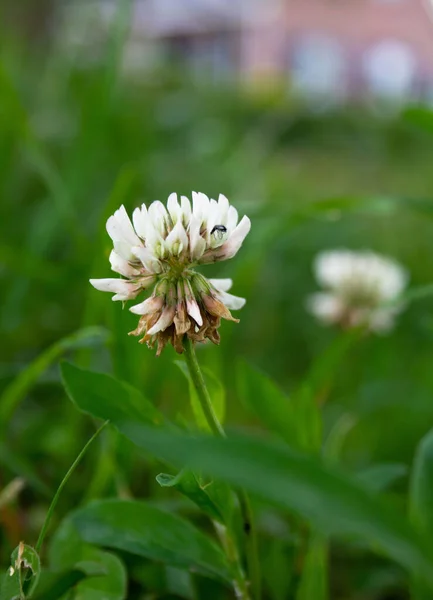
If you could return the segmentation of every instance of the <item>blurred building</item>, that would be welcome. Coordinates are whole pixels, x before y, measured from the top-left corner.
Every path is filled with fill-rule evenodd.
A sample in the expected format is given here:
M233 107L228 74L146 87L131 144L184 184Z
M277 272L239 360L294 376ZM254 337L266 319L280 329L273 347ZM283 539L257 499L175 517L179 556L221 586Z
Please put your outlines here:
M433 98L433 20L428 0L144 0L133 0L131 29L125 54L125 66L133 72L164 64L177 64L199 79L219 81L226 79L256 79L265 76L267 81L283 81L292 92L310 101L325 105L361 98L381 98L395 102ZM81 12L98 7L102 23L108 23L119 8L120 3L110 0L93 0L84 4L78 1L68 7Z
M295 89L309 96L324 96L333 97L335 101L361 96L371 96L400 100L430 98L433 90L433 26L429 5L421 0L301 0L287 0L282 3L279 34L269 32L267 43L263 44L263 52L268 54L270 62L279 56L279 68L282 68L282 56L287 71Z
M268 4L263 0L181 0L135 0L131 38L136 43L144 38L154 41L155 55L161 63L186 67L198 78L211 79L218 81L242 78L248 62L248 43L254 36L256 31L260 31L275 12L273 0Z

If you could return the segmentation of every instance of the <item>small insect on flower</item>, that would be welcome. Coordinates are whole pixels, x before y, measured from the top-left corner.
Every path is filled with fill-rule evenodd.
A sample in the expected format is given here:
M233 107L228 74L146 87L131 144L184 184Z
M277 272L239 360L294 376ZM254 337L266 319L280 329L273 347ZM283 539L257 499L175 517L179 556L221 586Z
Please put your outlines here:
M232 285L231 279L208 279L194 270L195 266L230 259L237 253L250 229L251 223L245 215L238 224L238 213L225 196L220 195L218 201L208 198L205 194L192 192L192 205L187 197L181 195L180 202L176 193L170 194L166 206L159 201L152 202L149 207L144 204L133 212L132 223L124 207L120 207L107 221L107 231L113 242L114 248L110 256L111 268L123 278L91 279L90 283L97 289L114 293L113 300L127 301L134 299L144 290L152 288L152 294L145 300L129 309L140 316L138 327L130 334L144 337L140 340L153 347L156 342L158 355L169 341L180 354L183 350L183 335L199 342L209 339L215 343L219 343L218 329L222 318L235 321L229 310L241 309L246 300L227 293Z
M211 233L218 241L223 241L227 233L227 228L223 225L215 225L212 230Z
M405 288L409 279L407 271L394 260L369 251L357 252L343 249L323 252L316 257L314 264L314 271L317 281L326 291L310 295L307 302L307 309L325 324L335 324L345 328L363 326L374 332L385 333L393 328L396 317L405 306L398 300Z

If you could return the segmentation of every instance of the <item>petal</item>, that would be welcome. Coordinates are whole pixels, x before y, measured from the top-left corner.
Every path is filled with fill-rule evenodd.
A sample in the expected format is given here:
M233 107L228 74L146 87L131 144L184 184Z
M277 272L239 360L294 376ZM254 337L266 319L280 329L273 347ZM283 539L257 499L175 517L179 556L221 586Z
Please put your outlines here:
M91 279L89 280L92 286L96 289L100 291L113 292L120 293L124 292L128 292L131 286L136 287L136 285L126 280L118 278L104 278L102 279Z
M340 319L344 311L344 307L340 299L332 293L316 293L309 296L307 300L307 308L316 318L325 323L334 323Z
M223 241L218 244L218 241L215 237L212 241L211 233L215 225L223 225L221 213L220 208L218 204L215 200L211 199L210 201L209 210L206 227L206 241L208 245L213 241L218 245L222 245Z
M128 301L133 299L138 295L139 291L138 289L136 292L132 293L125 294L121 293L117 294L114 295L111 300L114 301L124 301L122 302Z
M141 288L140 284L122 279L119 278L115 279L107 278L105 279L91 279L89 280L92 286L99 291L113 292L117 295L113 297L113 300L126 300L134 298L137 295Z
M238 222L238 213L236 209L232 206L230 206L228 210L227 221L227 229L230 234L234 229L235 229Z
M240 222L234 230L227 241L219 250L224 252L224 259L230 258L234 256L238 251L251 228L251 223L250 219L245 215Z
M138 276L140 273L138 270L131 266L129 262L120 256L113 250L110 254L109 260L111 265L111 269L115 272L120 274L126 277L131 278Z
M165 236L167 232L167 228L168 214L166 209L162 202L158 201L153 201L149 207L148 211L148 215L150 223L161 235ZM146 235L149 236L149 230Z
M150 273L154 273L156 274L161 272L161 265L156 257L149 248L141 246L135 246L131 248L131 250L134 256L139 259L144 266Z
M409 278L409 273L398 263L392 259L383 256L375 255L376 261L375 268L373 268L373 264L370 265L370 273L375 275L375 284L380 291L380 294L383 301L392 300L401 295L407 285Z
M167 209L172 221L174 225L176 224L181 215L181 210L180 206L178 202L178 198L176 192L169 195L167 203Z
M246 303L246 299L230 294L223 292L218 293L218 297L228 309L235 310L241 309Z
M106 228L108 233L113 241L114 242L123 242L131 246L140 244L140 241L133 228L132 224L124 206L122 205L107 221Z
M202 256L205 251L206 247L206 243L204 239L200 236L200 229L201 223L199 219L193 214L190 221L189 235L190 243L190 256L192 260L198 260Z
M189 282L185 281L185 296L187 308L187 312L197 324L200 328L203 324L203 320L201 314L200 309L197 302L194 297L193 292L189 283Z
M313 268L316 279L320 285L333 289L337 289L345 280L353 275L353 252L346 250L336 250L334 251L327 251L319 253L315 258Z
M217 291L222 292L226 292L231 288L233 284L233 280L228 278L226 279L209 279L209 282L215 287Z
M148 210L149 217L152 219L155 218L166 218L167 214L167 210L163 203L161 201L157 200L151 203Z
M193 298L189 298L191 299L186 299L187 311L190 316L197 324L200 328L203 324L203 320L201 314L200 309L195 299Z
M174 317L175 313L175 306L165 307L160 317L153 327L148 330L146 335L151 336L155 334L168 328L173 322Z
M129 308L132 313L140 315L147 315L157 311L161 310L164 300L162 296L152 296L141 303L140 303Z
M209 200L208 196L202 193L192 192L193 206L193 215L199 220L200 224L207 219L208 214L209 210Z
M218 199L218 203L222 217L226 220L230 206L228 199L222 194L220 194Z
M170 253L175 255L179 255L183 250L188 248L188 243L189 241L183 225L181 220L179 219L175 226L165 240L165 245L167 249ZM179 245L176 249L175 244Z
M228 308L220 299L207 294L202 294L201 298L206 310L213 316L221 317L228 320L237 321L231 314Z
M136 260L134 255L131 251L131 246L129 243L121 241L114 241L113 244L115 253L126 261L132 261Z
M140 287L140 289L146 289L154 284L156 280L156 278L155 274L151 274L144 276L140 277L137 283Z
M133 223L135 230L140 237L145 241L146 235L146 230L148 217L147 216L147 209L145 204L142 204L141 208L136 208L133 213Z
M186 227L190 224L189 223L191 216L191 205L189 200L186 196L182 196L181 198L181 202L182 218L184 226Z
M146 247L150 252L157 260L165 258L167 253L164 238L159 229L153 225L150 221L147 228L146 243Z
M248 217L244 216L241 221L234 230L227 241L221 246L217 248L208 250L201 258L200 263L207 263L226 260L236 255L251 227L251 223Z
M187 313L186 306L186 302L179 302L176 307L176 313L174 317L174 323L177 336L181 336L191 329L192 324L190 319Z

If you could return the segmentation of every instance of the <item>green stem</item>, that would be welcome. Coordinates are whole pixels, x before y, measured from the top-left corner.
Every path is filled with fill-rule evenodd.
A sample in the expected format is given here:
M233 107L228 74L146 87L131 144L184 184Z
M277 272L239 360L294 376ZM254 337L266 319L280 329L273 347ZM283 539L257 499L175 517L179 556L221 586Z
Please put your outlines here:
M233 585L236 597L239 600L250 600L248 586L239 557L238 549L234 537L233 532L226 526L216 521L212 521L219 539L228 559L230 565L233 570Z
M54 496L49 508L35 547L36 552L39 553L41 548L50 523L52 517L61 493L70 477L90 446L109 422L107 419L99 428L95 433L88 441L82 449L61 482Z
M214 435L225 438L226 434L215 413L210 396L199 365L197 359L193 343L188 336L184 336L184 343L185 355L188 368L200 402L207 421Z
M260 566L258 552L257 531L251 506L248 494L244 490L240 490L238 495L243 522L243 532L245 539L245 545L248 570L251 582L251 587L255 599L260 600L261 596L261 581Z
M260 600L261 596L261 581L256 532L251 508L248 496L242 489L238 494L239 502L243 523L243 529L249 577L250 577L252 593L255 600ZM189 337L185 335L183 343L185 351L186 362L202 408L210 428L215 435L224 438L227 436L215 413L210 396L199 365L197 359L193 343Z

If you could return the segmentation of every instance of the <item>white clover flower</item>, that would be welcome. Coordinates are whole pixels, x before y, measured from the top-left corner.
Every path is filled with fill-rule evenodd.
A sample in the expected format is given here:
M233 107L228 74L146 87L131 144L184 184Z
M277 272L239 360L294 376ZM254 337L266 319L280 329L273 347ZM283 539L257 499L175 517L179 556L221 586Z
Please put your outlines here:
M406 286L409 278L406 270L394 260L369 251L357 252L343 249L323 252L316 257L314 264L315 277L325 291L313 294L308 298L307 305L309 311L325 324L337 324L343 327L365 326L370 330L376 332L388 332L394 325L395 317L403 308L402 303L393 303L400 297Z
M237 210L230 205L226 197L220 194L218 201L208 198L205 194L192 192L192 205L187 197L181 195L180 202L176 193L169 195L167 206L156 200L147 208L145 204L134 210L132 223L124 207L120 207L107 221L107 231L113 242L114 248L110 255L111 269L124 278L91 279L90 283L97 289L114 293L113 300L131 301L144 289L153 288L152 295L142 302L130 308L131 312L141 315L137 329L130 334L144 336L140 341L152 347L157 341L157 355L169 341L180 354L183 350L182 339L185 334L195 341L203 341L207 338L216 343L220 342L218 330L221 318L238 321L232 317L229 309L238 310L245 304L245 300L227 293L233 284L230 279L208 279L193 270L194 266L229 259L237 253L250 229L251 224L249 218L244 216L239 223Z

